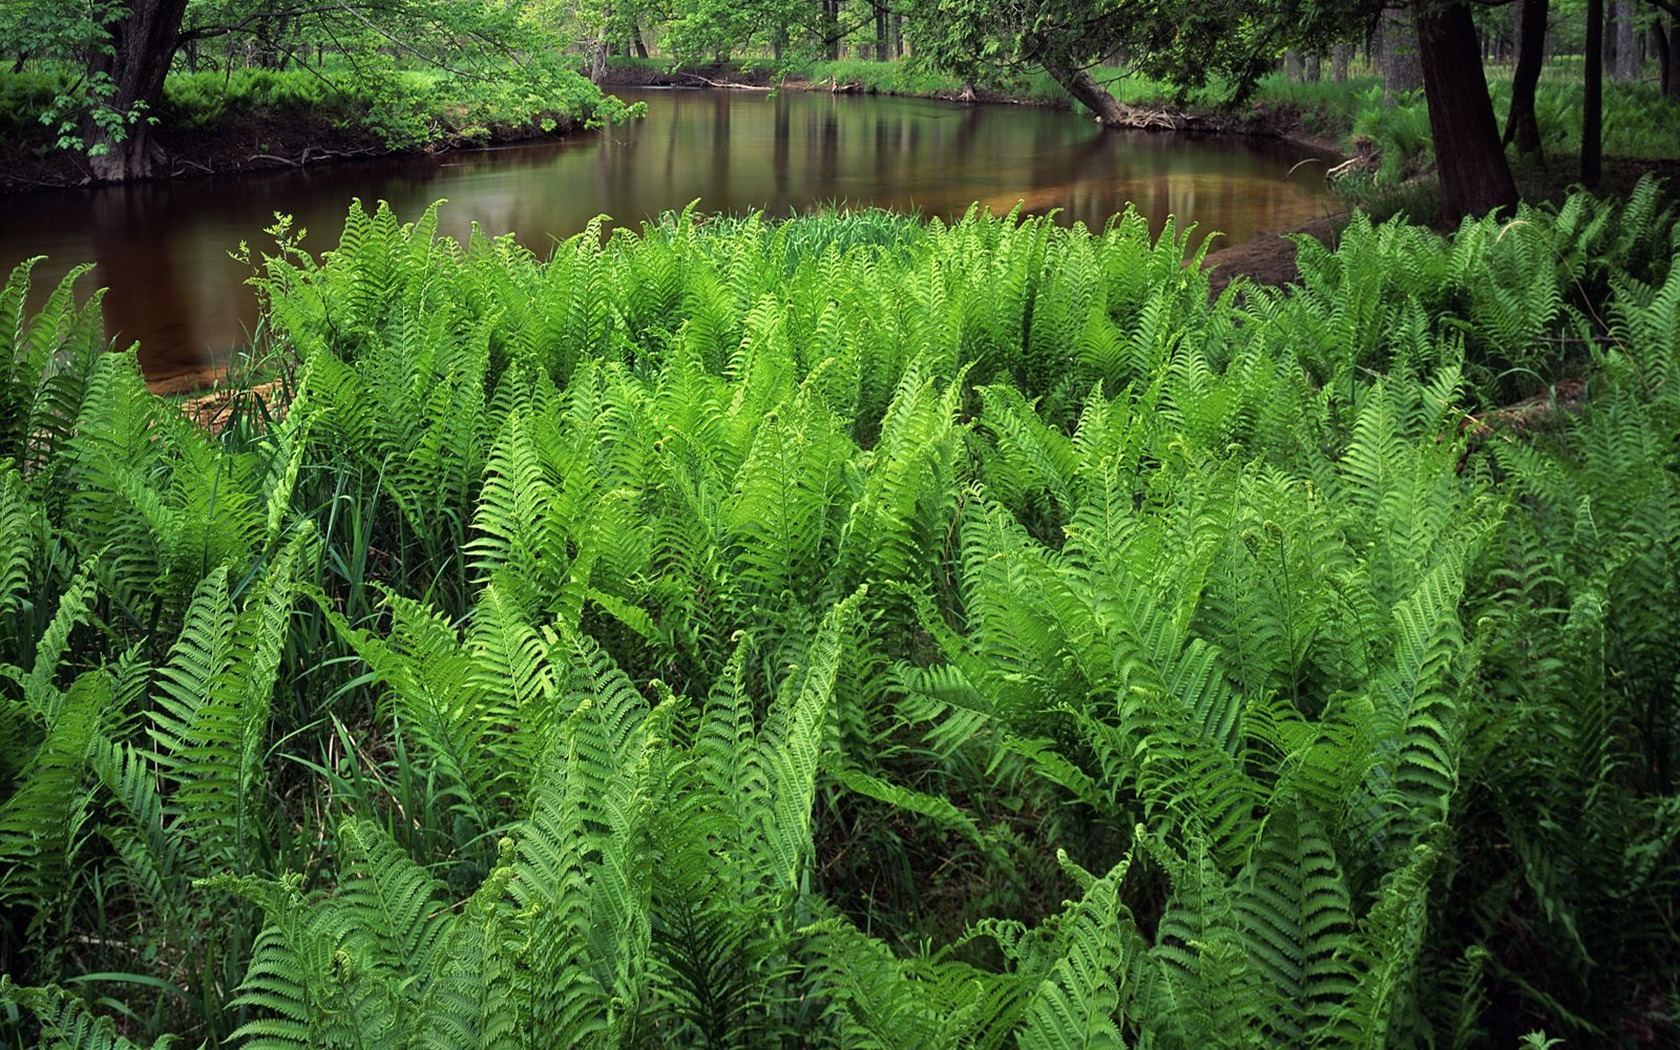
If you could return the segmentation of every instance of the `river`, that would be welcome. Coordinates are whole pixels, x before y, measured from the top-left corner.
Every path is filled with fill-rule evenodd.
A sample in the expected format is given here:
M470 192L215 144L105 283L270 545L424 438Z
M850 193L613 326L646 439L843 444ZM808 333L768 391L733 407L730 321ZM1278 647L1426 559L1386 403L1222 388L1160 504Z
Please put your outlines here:
M86 289L104 285L107 329L121 347L137 341L148 380L161 392L208 383L256 321L247 268L229 258L242 240L261 250L275 212L285 212L310 231L305 246L331 248L351 199L388 200L406 221L440 198L442 232L464 239L474 221L492 234L510 233L539 253L602 213L631 224L696 200L708 212L762 209L774 216L828 202L885 207L924 215L959 216L973 201L1002 212L1017 204L1099 229L1130 201L1158 228L1169 214L1224 234L1227 244L1294 227L1328 211L1321 158L1274 141L1147 132L1107 132L1070 113L1033 108L824 93L618 89L627 101L647 100L647 119L559 141L426 156L398 157L306 169L0 197L0 275L32 255L49 257L35 272L38 297L77 262L97 263Z

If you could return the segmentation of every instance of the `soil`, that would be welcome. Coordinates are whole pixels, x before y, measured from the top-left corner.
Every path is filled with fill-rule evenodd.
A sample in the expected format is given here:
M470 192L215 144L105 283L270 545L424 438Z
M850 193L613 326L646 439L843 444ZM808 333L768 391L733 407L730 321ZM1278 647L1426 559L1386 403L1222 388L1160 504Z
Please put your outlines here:
M1210 296L1217 297L1239 276L1257 284L1279 287L1297 281L1299 274L1296 264L1296 244L1290 237L1303 234L1311 236L1328 246L1333 244L1336 236L1348 219L1345 212L1312 220L1298 229L1270 233L1232 246L1209 252L1203 259L1203 269L1209 272Z

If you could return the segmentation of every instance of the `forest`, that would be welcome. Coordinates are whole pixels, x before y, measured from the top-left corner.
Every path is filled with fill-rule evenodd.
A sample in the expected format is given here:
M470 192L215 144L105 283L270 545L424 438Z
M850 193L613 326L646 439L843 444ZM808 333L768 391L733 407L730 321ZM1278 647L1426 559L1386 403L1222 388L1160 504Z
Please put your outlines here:
M97 184L173 179L185 144L282 105L405 151L591 131L638 115L606 92L629 76L831 85L874 76L921 94L1043 95L1105 126L1289 110L1349 156L1334 233L1288 235L1289 279L1214 276L1192 222L1129 208L1098 227L1023 210L939 216L825 205L792 217L675 208L643 220L601 217L537 249L496 228L444 233L445 202L416 215L348 198L336 242L283 214L229 246L261 311L235 374L193 401L154 392L136 347L110 335L91 262L49 279L38 256L0 275L0 1045L56 1047L1360 1048L1675 1046L1680 1035L1680 197L1663 176L1680 156L1680 9L1653 2L1288 2L674 0L670 3L208 0L0 2L0 115L9 165L58 156Z

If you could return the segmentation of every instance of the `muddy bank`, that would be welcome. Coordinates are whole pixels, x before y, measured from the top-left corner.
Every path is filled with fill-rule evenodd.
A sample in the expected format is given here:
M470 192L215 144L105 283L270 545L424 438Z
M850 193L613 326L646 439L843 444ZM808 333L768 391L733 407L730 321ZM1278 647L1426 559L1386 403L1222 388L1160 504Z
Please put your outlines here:
M1297 247L1292 237L1304 234L1332 247L1338 233L1348 222L1348 214L1343 212L1316 219L1297 229L1275 232L1240 243L1211 251L1203 258L1202 267L1209 273L1210 294L1217 298L1238 276L1260 285L1279 287L1298 281L1299 273L1296 263Z
M373 157L433 154L494 144L564 137L578 129L576 122L567 117L553 121L553 131L544 130L536 118L525 124L492 127L488 137L446 138L413 149L392 149L374 130L346 125L342 120L318 114L238 114L226 116L211 127L198 129L160 124L152 133L161 158L156 179L171 179L307 167ZM85 156L73 151L50 149L45 135L35 139L7 134L0 137L0 194L90 186L96 183Z

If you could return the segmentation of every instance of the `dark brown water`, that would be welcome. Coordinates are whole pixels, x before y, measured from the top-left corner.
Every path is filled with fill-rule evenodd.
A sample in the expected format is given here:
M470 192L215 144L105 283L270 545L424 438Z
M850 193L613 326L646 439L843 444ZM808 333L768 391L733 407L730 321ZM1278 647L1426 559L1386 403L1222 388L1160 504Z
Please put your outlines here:
M280 211L310 230L305 246L332 248L351 198L389 201L406 221L443 197L443 232L464 239L474 221L493 234L511 232L537 252L579 231L598 213L632 224L700 198L702 210L783 213L825 202L868 204L931 215L958 216L974 201L1003 212L1017 203L1098 229L1131 201L1158 227L1169 214L1225 234L1227 244L1295 226L1327 210L1320 162L1291 169L1305 153L1261 141L1105 131L1071 114L1040 109L807 93L624 90L621 96L650 103L647 120L561 142L422 158L398 158L306 170L0 198L0 276L25 257L47 255L35 276L39 295L76 262L97 262L86 288L109 286L105 307L108 329L123 347L138 340L142 363L157 389L179 388L206 381L256 319L245 268L228 257L243 239L259 250L271 247L262 231Z

